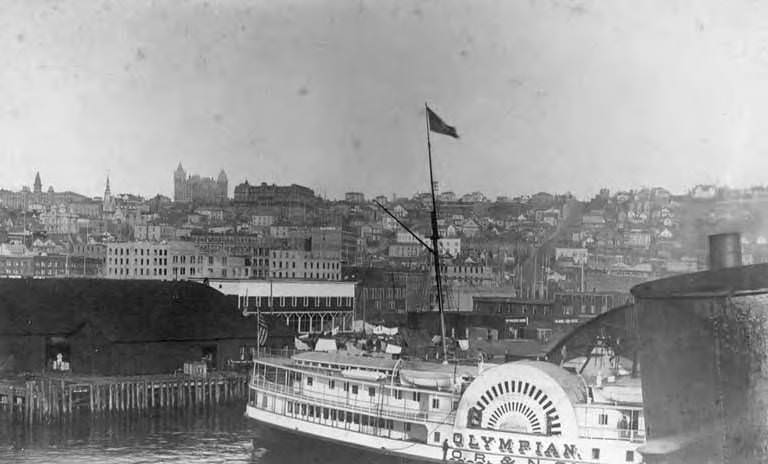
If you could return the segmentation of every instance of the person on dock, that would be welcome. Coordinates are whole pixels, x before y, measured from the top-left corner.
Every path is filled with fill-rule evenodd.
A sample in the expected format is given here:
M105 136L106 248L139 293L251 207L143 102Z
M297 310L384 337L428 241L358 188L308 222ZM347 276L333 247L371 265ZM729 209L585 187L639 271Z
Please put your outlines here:
M447 454L450 447L447 439L446 438L443 442L442 446L443 454L443 460L442 458L443 463L447 462Z

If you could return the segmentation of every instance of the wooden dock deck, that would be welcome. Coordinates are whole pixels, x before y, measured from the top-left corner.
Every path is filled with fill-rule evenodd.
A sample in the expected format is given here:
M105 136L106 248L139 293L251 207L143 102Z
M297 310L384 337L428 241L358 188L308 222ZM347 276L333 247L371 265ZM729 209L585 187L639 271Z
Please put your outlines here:
M88 412L98 414L124 412L140 413L158 408L204 408L227 402L247 398L247 388L248 374L231 371L207 372L204 377L180 374L119 376L90 376L71 374L41 374L25 377L0 378L0 413L10 414L11 419L29 423L42 423L64 419L81 412Z

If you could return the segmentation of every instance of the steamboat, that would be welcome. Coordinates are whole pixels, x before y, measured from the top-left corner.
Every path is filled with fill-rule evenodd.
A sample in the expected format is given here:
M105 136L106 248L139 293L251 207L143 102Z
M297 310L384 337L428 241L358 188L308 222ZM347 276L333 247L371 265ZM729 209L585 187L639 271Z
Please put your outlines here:
M634 463L643 461L636 449L645 441L641 399L638 394L605 396L597 385L590 386L583 377L552 363L537 361L519 361L495 365L479 362L475 365L429 363L363 353L315 351L296 354L290 357L261 357L254 361L245 415L252 419L273 428L419 462L452 462L497 464L582 463ZM438 244L437 217L432 170L430 131L458 138L455 128L447 125L425 105L427 117L427 141L433 204L431 246L425 243L394 215L389 214L419 241L434 257L438 308L440 312L444 360L448 359L445 339Z
M643 462L636 448L644 442L644 423L641 404L631 398L607 398L594 386L588 386L581 377L551 363L536 361L520 361L496 365L460 366L420 363L407 370L404 361L351 354L310 352L293 355L290 359L270 358L255 361L245 415L269 426L329 441L423 462L526 463L610 463Z

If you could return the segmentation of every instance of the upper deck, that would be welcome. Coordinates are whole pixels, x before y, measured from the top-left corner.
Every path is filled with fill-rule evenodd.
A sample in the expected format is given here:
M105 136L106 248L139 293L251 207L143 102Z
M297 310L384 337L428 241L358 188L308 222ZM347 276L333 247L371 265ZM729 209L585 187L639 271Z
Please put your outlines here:
M353 419L358 416L427 426L430 430L442 424L454 424L461 427L502 430L506 429L538 435L555 435L568 434L584 438L641 442L645 440L642 407L638 404L610 402L595 402L593 397L573 379L559 381L566 382L572 380L571 393L558 392L558 387L536 377L536 373L523 363L510 363L500 370L498 365L491 368L508 376L510 368L521 372L526 380L506 381L493 385L485 382L482 374L467 387L447 391L402 385L392 369L389 376L377 381L345 377L341 374L346 364L335 365L330 363L325 367L310 365L288 365L283 362L259 361L255 365L250 385L254 402L259 392L275 396L284 401L310 405L327 410L327 414L352 414ZM544 365L537 368L555 369Z

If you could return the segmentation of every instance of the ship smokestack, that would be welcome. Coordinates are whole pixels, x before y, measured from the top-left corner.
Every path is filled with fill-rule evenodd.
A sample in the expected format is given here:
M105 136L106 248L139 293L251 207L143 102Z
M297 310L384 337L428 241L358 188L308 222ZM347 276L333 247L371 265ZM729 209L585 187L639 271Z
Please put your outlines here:
M709 270L715 270L732 267L737 267L742 265L741 240L739 233L723 233L709 236Z

